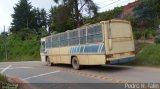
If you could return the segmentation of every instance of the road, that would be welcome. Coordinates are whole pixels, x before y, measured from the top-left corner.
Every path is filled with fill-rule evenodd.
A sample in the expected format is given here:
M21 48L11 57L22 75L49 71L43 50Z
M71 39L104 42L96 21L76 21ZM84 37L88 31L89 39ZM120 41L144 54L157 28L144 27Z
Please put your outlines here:
M38 89L52 89L54 86L54 89L65 89L63 88L70 89L96 89L106 89L105 85L110 86L113 88L110 89L114 89L113 87L115 87L117 87L112 85L116 83L120 83L118 84L127 83L160 83L160 68L140 67L125 66L119 65L114 65L94 66L90 66L86 67L82 70L75 70L69 65L57 65L50 67L52 66L46 66L46 64L38 61L30 61L28 62L1 62L0 65L0 72L4 74L11 77L16 77L21 79L24 81L29 83L33 85ZM117 89L123 89L125 85L118 85L122 87Z

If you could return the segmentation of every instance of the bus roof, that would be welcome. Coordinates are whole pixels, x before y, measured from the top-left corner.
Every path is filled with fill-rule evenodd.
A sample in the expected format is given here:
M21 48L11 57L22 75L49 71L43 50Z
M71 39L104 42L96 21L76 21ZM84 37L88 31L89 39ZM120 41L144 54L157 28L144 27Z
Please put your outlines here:
M98 23L92 24L89 23L85 24L78 28L70 30L64 31L66 32L56 33L57 34L53 33L51 35L41 38L41 40L42 40L53 35L55 36L58 35L63 34L67 32L71 32L74 31L88 27L93 26L97 24L99 24L105 22L110 22L108 21L114 22L118 22L127 23L131 23L129 21L122 19L111 19L113 20L102 21Z

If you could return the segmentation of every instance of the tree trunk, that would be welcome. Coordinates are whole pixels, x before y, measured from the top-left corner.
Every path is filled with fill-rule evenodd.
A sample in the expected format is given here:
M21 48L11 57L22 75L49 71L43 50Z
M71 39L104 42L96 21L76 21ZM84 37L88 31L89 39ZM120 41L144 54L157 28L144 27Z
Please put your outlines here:
M75 6L74 5L75 9L75 12L76 24L78 28L80 26L79 13L78 4L78 0L74 0L75 4L74 2Z

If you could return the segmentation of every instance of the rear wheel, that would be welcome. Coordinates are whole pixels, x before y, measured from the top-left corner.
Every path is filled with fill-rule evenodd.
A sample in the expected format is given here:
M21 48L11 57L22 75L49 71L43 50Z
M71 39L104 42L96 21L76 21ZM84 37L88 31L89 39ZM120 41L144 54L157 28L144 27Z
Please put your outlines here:
M73 69L80 70L82 66L80 65L77 57L73 57L72 60L72 65Z
M47 58L47 66L53 66L55 64L51 62L48 56Z

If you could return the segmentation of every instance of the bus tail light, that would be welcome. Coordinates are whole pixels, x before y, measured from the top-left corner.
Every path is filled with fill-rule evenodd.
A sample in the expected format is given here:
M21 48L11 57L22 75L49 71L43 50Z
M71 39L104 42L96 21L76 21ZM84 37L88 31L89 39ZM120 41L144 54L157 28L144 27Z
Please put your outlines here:
M132 55L135 55L135 51L133 51L129 53Z
M106 55L106 58L113 58L113 54L108 54L110 55Z

